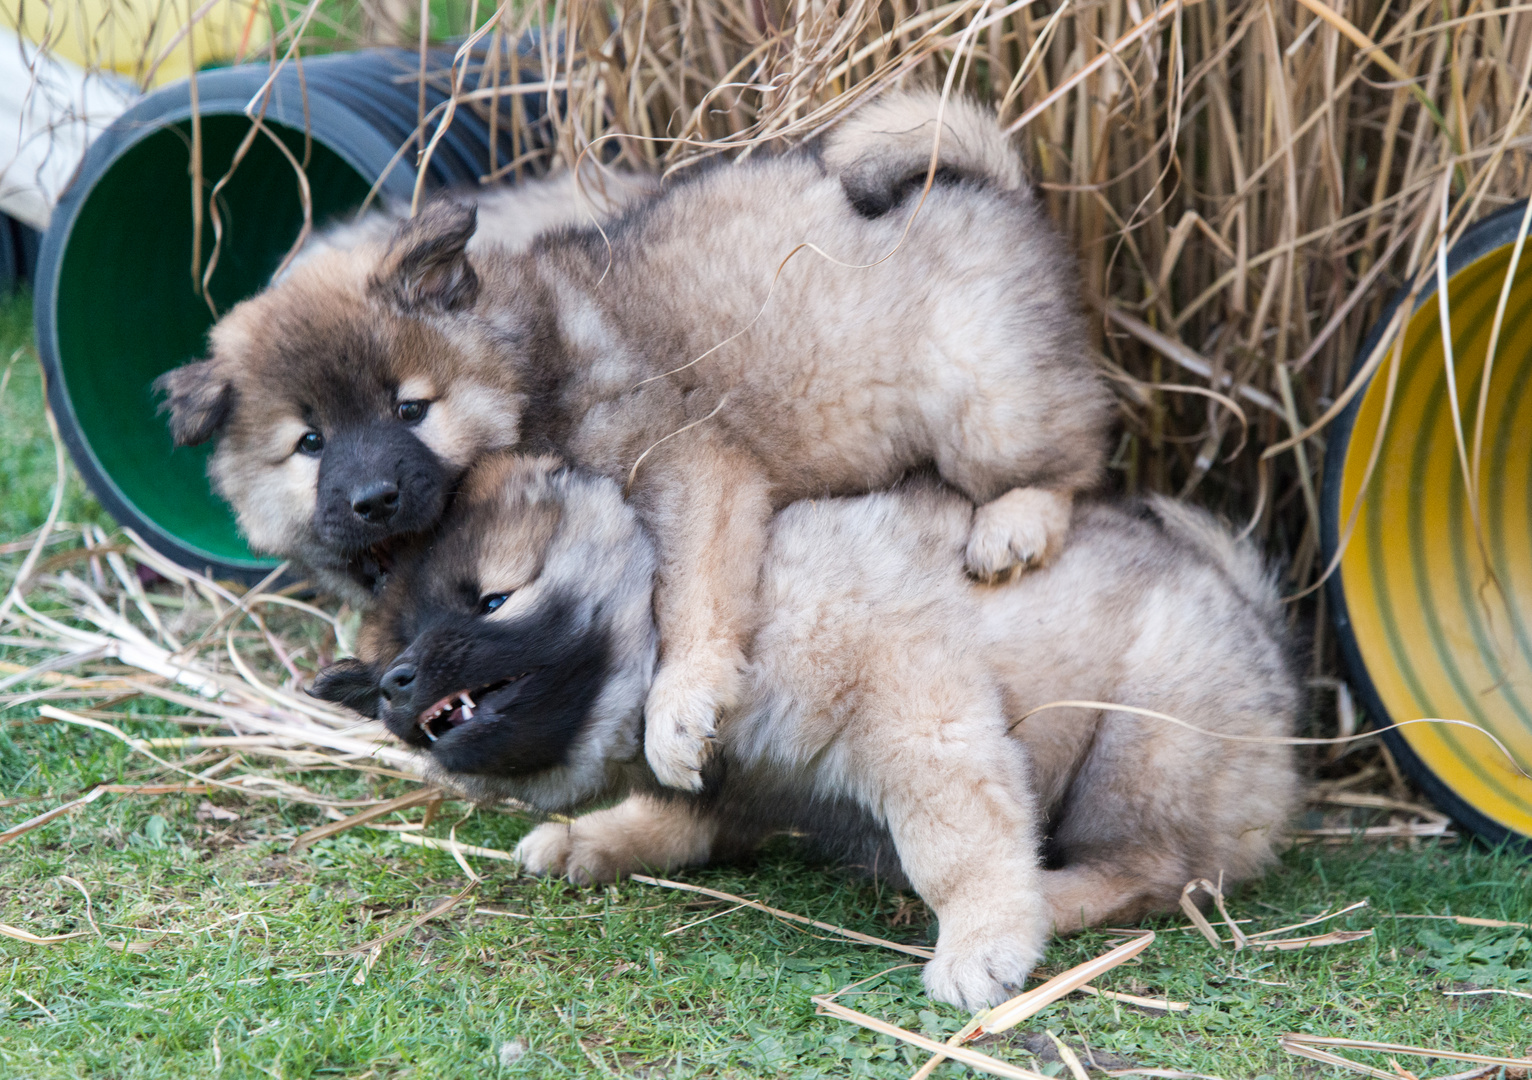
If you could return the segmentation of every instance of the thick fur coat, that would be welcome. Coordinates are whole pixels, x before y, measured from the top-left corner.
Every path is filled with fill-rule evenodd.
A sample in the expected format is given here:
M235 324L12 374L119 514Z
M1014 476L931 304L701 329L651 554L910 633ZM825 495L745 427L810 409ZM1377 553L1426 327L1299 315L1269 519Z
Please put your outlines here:
M390 243L316 255L214 327L212 358L166 376L173 428L182 443L219 436L210 471L255 547L333 565L363 564L399 538L431 529L467 467L495 450L554 451L625 486L656 543L661 664L648 704L647 756L666 785L696 790L716 719L746 692L744 648L757 621L752 603L771 513L793 501L877 489L924 465L979 506L964 537L966 568L984 580L1053 558L1061 546L1075 495L1101 475L1110 404L1084 335L1071 258L1025 187L1017 156L992 115L970 104L914 92L890 97L850 116L813 149L699 170L598 228L546 232L524 249L469 245L476 235L473 209L440 203L404 225ZM921 196L934 147L938 184Z
M1270 861L1298 792L1290 736L1300 698L1277 593L1258 555L1201 512L1165 499L1082 504L1062 555L1050 566L996 585L977 584L963 569L972 513L969 500L934 482L912 481L881 495L799 502L773 517L756 597L761 615L738 700L722 719L704 793L690 797L658 788L642 757L642 713L657 657L652 602L657 547L613 481L548 460L512 459L480 468L434 549L402 567L364 624L360 658L328 669L315 691L375 716L427 755L433 777L478 799L512 796L561 812L627 795L618 805L533 831L517 850L528 869L593 882L640 870L659 872L741 853L775 831L793 830L870 872L910 884L937 913L941 932L924 980L933 996L971 1008L1007 997L1038 960L1049 932L1127 921L1175 906L1188 879L1245 879ZM1099 702L1169 713L1200 731L1106 707L1037 708L1059 701Z

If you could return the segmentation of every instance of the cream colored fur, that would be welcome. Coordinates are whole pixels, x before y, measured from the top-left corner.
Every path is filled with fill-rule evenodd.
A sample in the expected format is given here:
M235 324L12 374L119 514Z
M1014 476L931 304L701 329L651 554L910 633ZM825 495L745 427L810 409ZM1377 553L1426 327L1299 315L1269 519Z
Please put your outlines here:
M210 369L237 387L235 412L215 456L215 476L275 468L242 442L259 423L240 413L301 408L282 399L299 357L322 394L423 381L438 393L420 436L446 464L468 463L503 448L557 452L622 484L656 541L661 668L647 703L646 757L665 785L697 790L718 716L737 708L747 687L745 647L759 618L752 601L773 512L796 500L876 490L926 466L981 508L965 546L967 571L983 581L1047 561L1059 552L1075 496L1100 480L1112 401L1090 355L1070 255L1024 185L1018 155L989 109L920 92L889 95L843 121L812 148L689 172L610 222L606 232L571 228L544 232L527 247L483 242L465 211L430 206L389 242L317 254L268 292L238 307L225 321L285 329L247 348L218 348ZM916 202L935 145L941 180ZM309 557L298 533L276 552ZM380 421L396 403L378 393Z
M1290 735L1300 700L1278 598L1258 556L1201 512L1159 498L1122 505L1085 504L1076 514L1069 542L1050 566L995 586L976 583L963 570L972 504L948 490L921 481L886 494L797 503L773 517L755 601L760 615L735 704L718 726L722 773L703 800L661 793L608 720L594 720L574 738L581 770L526 776L432 775L476 798L515 796L556 811L634 790L627 802L565 824L539 826L517 850L528 870L596 882L639 870L662 872L736 854L778 829L801 833L873 873L909 883L936 912L941 932L925 981L933 996L974 1008L1010 995L1041 955L1048 934L1174 908L1185 881L1202 876L1235 883L1269 862L1297 795L1291 748L1215 738ZM513 561L501 534L521 535L540 560L540 580L519 592L521 619L575 588L600 618L624 681L651 655L653 637L634 628L650 615L627 567L649 567L650 552L611 496L611 483L549 464L489 472L461 510L451 556L416 567L420 579L459 574L464 542L478 536L478 579L488 582ZM388 630L419 617L400 581L370 617L367 657L380 671L406 643ZM529 486L586 522L532 534L517 524ZM1093 700L1164 711L1212 735L1109 709L1032 709L1058 700ZM630 713L611 695L600 715L636 717L644 686L628 682ZM604 747L605 782L594 780L596 746ZM1045 835L1057 866L1043 869Z

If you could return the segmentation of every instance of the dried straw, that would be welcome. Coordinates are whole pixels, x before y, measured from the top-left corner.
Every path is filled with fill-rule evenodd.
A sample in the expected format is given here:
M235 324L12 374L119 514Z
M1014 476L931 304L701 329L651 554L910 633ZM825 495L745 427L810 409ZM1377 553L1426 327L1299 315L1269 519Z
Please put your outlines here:
M992 103L1021 146L1048 212L1079 252L1094 344L1120 389L1124 433L1112 462L1124 488L1196 496L1287 556L1288 584L1313 628L1316 665L1330 658L1323 600L1311 591L1324 575L1316 516L1327 428L1374 373L1397 377L1401 343L1397 318L1354 376L1351 359L1393 288L1427 286L1464 227L1532 188L1532 16L1519 5L1458 7L1418 0L1331 5L1318 0L1176 0L1146 9L1135 0L1000 2L996 0L842 0L828 5L785 0L556 0L550 5L486 6L469 26L380 16L378 4L320 4L280 2L281 24L258 56L276 71L317 50L405 38L416 43L487 29L483 50L461 48L450 71L437 70L421 47L420 79L451 89L451 99L400 150L433 146L455 117L474 111L527 148L525 96L542 95L556 132L551 148L484 164L486 177L567 166L596 147L630 166L677 172L715 155L746 155L810 137L854 105L903 81L945 86ZM119 739L195 784L337 807L344 805L229 757L229 771L203 780L158 749L131 735L131 717L110 720L56 704L143 695L191 709L212 738L270 740L229 746L279 755L308 747L338 762L408 775L411 760L380 731L302 696L296 675L344 647L338 631L258 590L244 595L172 565L136 539L90 556L112 572L88 581L42 556L59 542L66 462L59 446L55 498L43 529L0 550L26 555L0 605L7 630L53 655L17 671L46 716ZM1468 492L1477 493L1485 401L1454 403L1459 463ZM1340 934L1279 941L1246 934L1222 911L1235 945L1260 949L1331 944ZM182 594L178 610L134 587L139 566L164 574ZM51 821L103 793L97 789L0 834L0 842ZM139 69L145 80L187 37L147 45ZM1439 821L1381 825L1392 835L1446 835ZM520 58L502 45L539 30L539 56ZM306 216L313 215L300 163L289 157ZM451 842L454 857L510 856ZM399 832L400 841L436 848L443 841ZM1283 1047L1331 1054L1294 1035ZM1199 913L1191 917L1214 942L1223 941ZM221 236L216 199L209 207L216 246ZM1348 537L1359 506L1342 507ZM961 1061L972 1051L931 1045ZM1347 1043L1401 1054L1412 1049ZM119 664L145 673L124 680Z
M1121 384L1126 430L1113 461L1127 487L1197 494L1289 553L1293 591L1309 589L1322 574L1315 517L1326 426L1358 391L1350 360L1394 287L1428 284L1448 244L1473 220L1523 194L1530 184L1532 17L1518 5L1453 6L1413 0L1334 5L1317 0L1175 0L1145 9L1135 0L913 0L811 4L788 0L556 0L552 5L472 4L452 16L415 14L399 4L283 0L270 38L254 55L278 71L312 53L392 41L420 49L420 93L431 82L450 96L399 149L418 171L456 119L472 112L514 142L517 160L483 162L486 178L566 166L593 151L629 166L676 172L714 155L743 155L809 138L846 110L898 83L921 82L990 102L1018 140L1048 210L1081 254L1086 300L1097 317L1092 336ZM1477 493L1486 403L1457 402L1460 463L1469 492ZM555 138L536 150L522 103L534 94L548 106ZM143 78L187 41L186 28L144 45ZM1368 357L1369 376L1397 357L1392 333ZM426 46L449 38L456 48L446 68ZM507 46L538 32L528 56ZM57 14L61 26L70 0L44 0ZM1308 605L1324 645L1321 603ZM1229 407L1235 399L1257 407L1244 417ZM207 209L218 233L216 200Z
M1278 1039L1279 1047L1292 1054L1387 1080L1399 1080L1399 1072L1388 1072L1371 1067L1324 1048L1347 1048L1394 1054L1401 1054L1472 1063L1509 1069L1532 1069L1532 1058L1505 1058L1431 1048L1344 1038L1288 1033Z

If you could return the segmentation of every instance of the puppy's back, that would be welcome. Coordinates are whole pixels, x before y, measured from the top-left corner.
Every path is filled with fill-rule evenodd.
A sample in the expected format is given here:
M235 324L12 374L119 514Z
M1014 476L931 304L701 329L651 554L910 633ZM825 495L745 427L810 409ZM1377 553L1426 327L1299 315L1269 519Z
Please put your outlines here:
M1162 497L1089 503L1079 508L1066 549L1055 564L997 586L976 585L962 573L961 550L969 518L968 504L937 484L913 483L891 493L794 505L777 517L761 595L768 622L756 640L757 692L791 703L763 710L778 739L808 759L832 743L854 715L803 709L802 701L855 702L883 688L958 678L988 685L1000 695L1012 734L1026 746L1055 857L1070 866L1106 866L1108 880L1088 879L1081 888L1118 897L1110 913L1130 918L1174 904L1185 881L1198 877L1240 879L1270 862L1298 793L1292 749L1280 742L1294 727L1302 696L1276 585L1258 551L1201 510ZM748 720L730 736L746 758L771 741ZM1060 701L1091 701L1155 711L1175 721L1097 707L1033 709Z

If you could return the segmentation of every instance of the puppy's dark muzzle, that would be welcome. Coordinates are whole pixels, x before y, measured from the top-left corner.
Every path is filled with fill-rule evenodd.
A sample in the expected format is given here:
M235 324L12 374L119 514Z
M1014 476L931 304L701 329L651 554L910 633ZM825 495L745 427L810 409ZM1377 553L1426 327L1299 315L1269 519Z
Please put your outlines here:
M384 671L377 684L378 701L377 716L393 734L413 747L428 747L431 741L418 721L422 710L429 704L421 693L424 683L419 659L421 642L417 643L398 656Z
M445 508L452 477L447 467L408 427L394 421L382 421L339 431L327 438L320 464L316 526L323 543L335 550L350 553L362 552L396 536L422 532L434 526Z
M556 596L522 619L508 622L448 612L433 603L418 614L428 625L418 630L408 646L374 677L376 717L407 745L429 751L440 766L451 772L483 775L524 776L565 763L609 674L610 642L606 629L576 616L578 605Z

